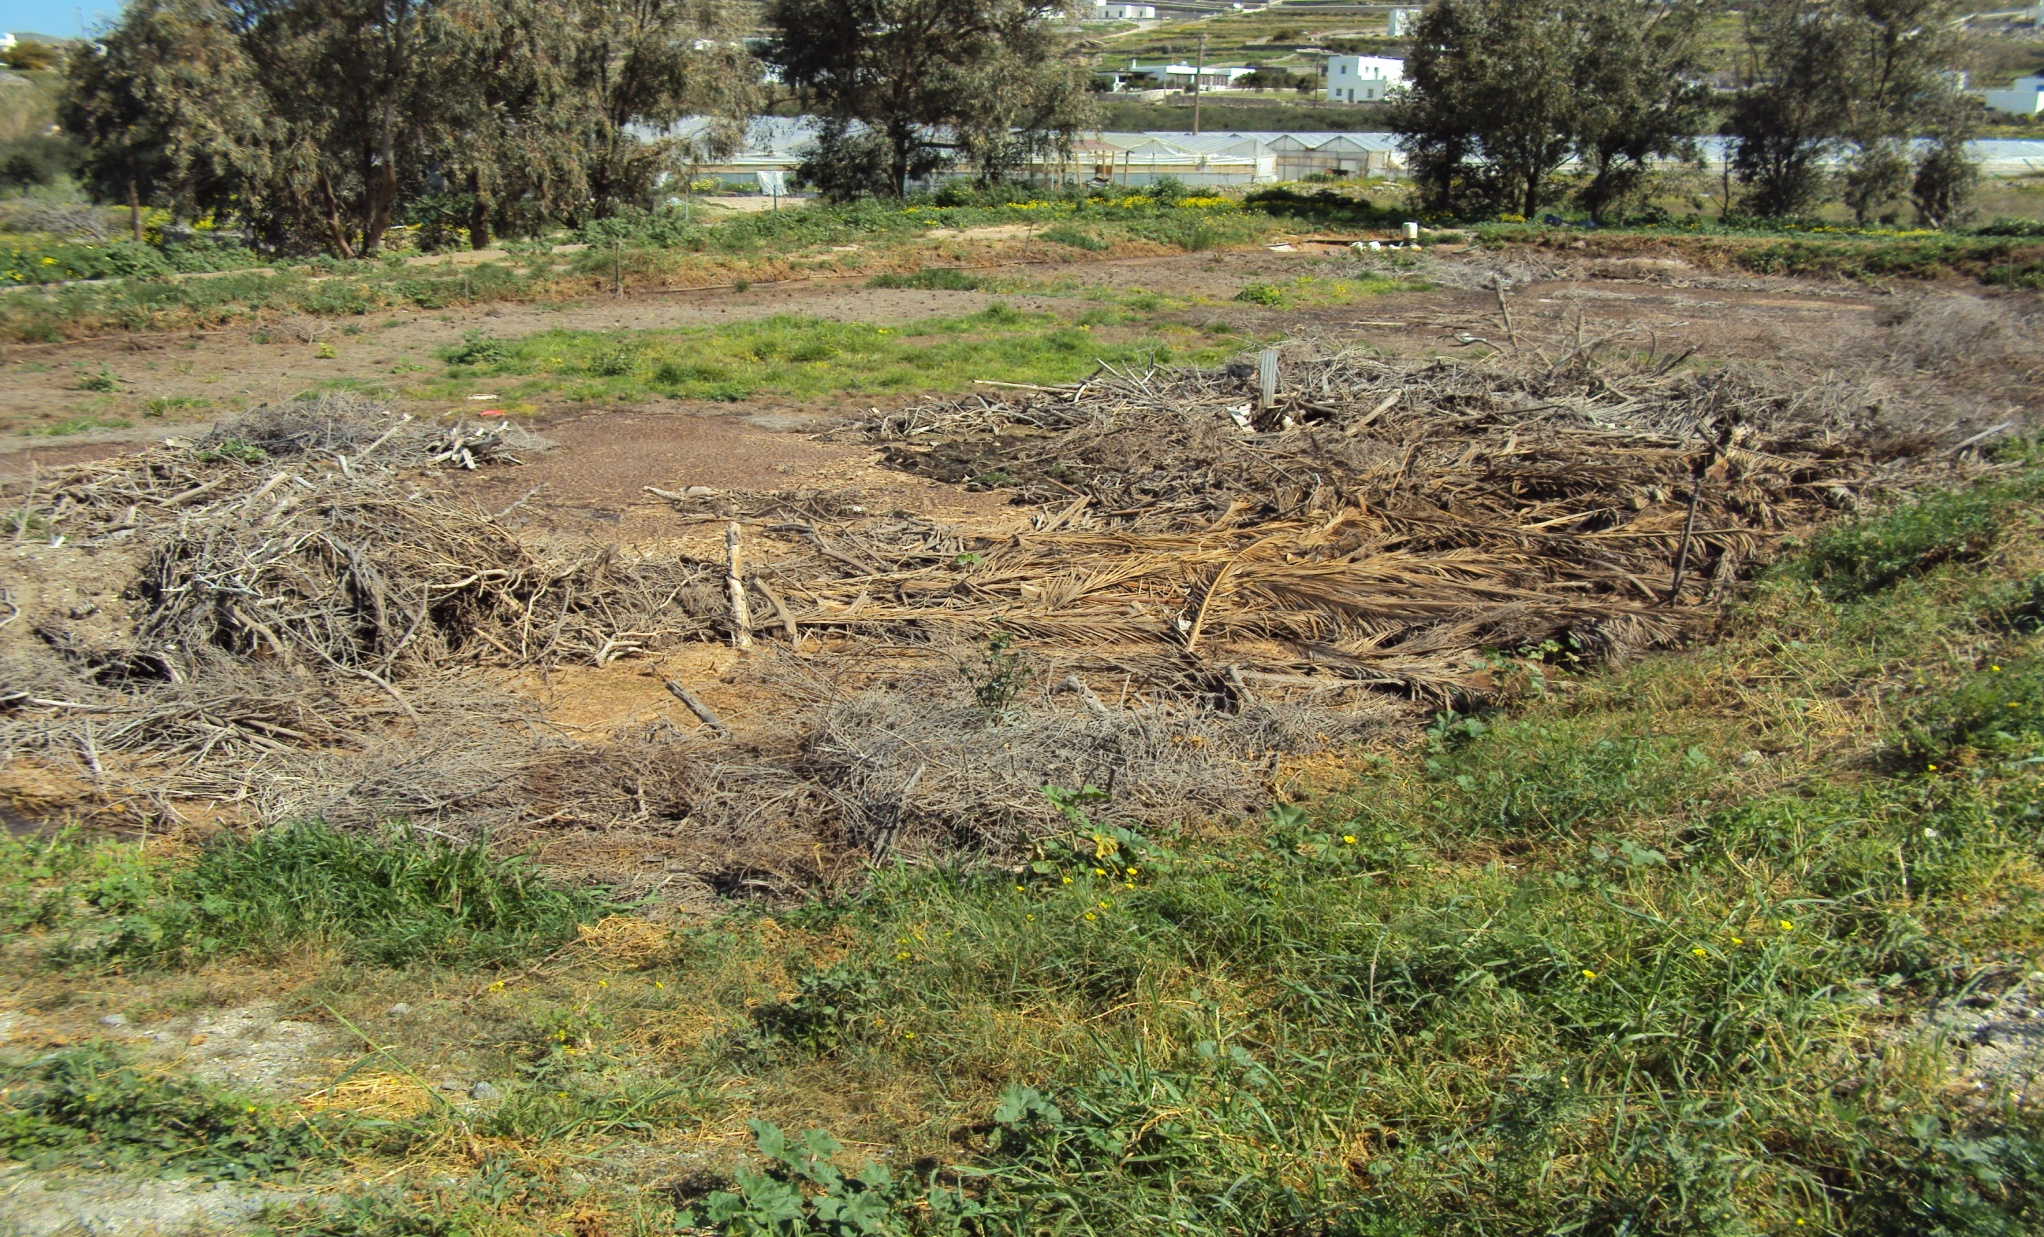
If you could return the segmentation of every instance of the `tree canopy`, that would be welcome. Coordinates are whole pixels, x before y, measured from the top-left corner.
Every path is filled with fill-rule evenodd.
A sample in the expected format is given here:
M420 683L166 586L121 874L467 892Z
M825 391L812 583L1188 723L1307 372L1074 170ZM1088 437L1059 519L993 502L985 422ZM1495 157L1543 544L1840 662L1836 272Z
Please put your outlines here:
M1743 207L1755 215L1771 217L1804 214L1838 194L1863 226L1891 213L1905 195L1912 198L1922 221L1945 224L1964 211L1975 174L1964 153L1978 106L1961 95L1951 69L1958 56L1952 0L1761 0L1747 11L1743 80L1729 119L1734 168L1746 190ZM1919 150L1912 141L1918 136L1932 139Z
M1594 217L1603 217L1637 188L1651 160L1690 152L1704 95L1695 79L1701 11L1694 0L1439 0L1420 18L1407 68L1405 88L1391 105L1391 128L1400 133L1422 201L1430 209L1466 214L1510 211L1529 216L1555 197L1556 174L1572 159L1579 159L1588 174L1577 196Z
M966 161L987 181L999 178L1032 156L1066 149L1090 117L1089 75L1048 21L1062 6L1037 0L771 0L766 16L777 32L764 57L824 123L803 177L831 197L905 193L908 183L956 160Z
M323 249L341 256L374 255L405 204L447 191L467 195L472 242L486 243L492 226L531 226L548 218L577 222L648 202L662 178L713 146L734 144L756 91L757 71L739 44L728 0L135 0L96 50L72 58L61 122L91 146L90 180L100 193L185 211L231 212L270 247ZM691 113L721 118L691 144L661 134Z

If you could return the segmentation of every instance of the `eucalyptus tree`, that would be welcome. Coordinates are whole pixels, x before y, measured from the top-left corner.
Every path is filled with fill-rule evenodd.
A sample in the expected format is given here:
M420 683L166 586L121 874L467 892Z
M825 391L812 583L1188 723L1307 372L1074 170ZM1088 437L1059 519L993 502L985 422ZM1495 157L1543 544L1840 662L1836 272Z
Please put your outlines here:
M119 24L100 40L80 47L67 61L65 90L58 109L58 124L86 150L80 177L102 199L126 203L135 240L142 240L141 209L145 204L169 208L183 215L230 206L240 186L267 173L264 96L254 70L219 0L132 0Z
M1588 171L1579 199L1597 218L1636 191L1654 159L1689 153L1704 93L1695 82L1700 15L1696 0L1438 0L1416 26L1403 86L1391 103L1391 127L1399 133L1425 207L1462 214L1502 210L1529 216L1559 196L1559 174L1574 159Z
M765 16L776 32L764 56L812 113L824 118L815 154L804 166L804 176L833 198L873 192L903 196L910 182L961 159L973 165L983 179L996 179L1032 156L1069 150L1072 140L1090 118L1088 74L1051 23L1064 6L1042 0L770 0Z
M1964 151L1977 108L1958 91L1954 69L1959 53L1951 0L1760 0L1747 10L1741 88L1731 108L1732 166L1747 189L1743 206L1762 217L1804 214L1840 195L1863 226L1907 194L1915 199L1920 218L1948 219L1961 209L1976 175Z
M97 186L133 182L135 195L232 210L259 239L278 249L320 248L346 258L375 255L407 202L435 192L467 192L472 238L486 244L493 224L560 219L577 222L650 201L664 173L731 145L757 87L757 66L739 44L728 0L138 0L104 40L107 51L81 58L71 78L65 121L92 148ZM686 140L662 134L691 111L716 118Z

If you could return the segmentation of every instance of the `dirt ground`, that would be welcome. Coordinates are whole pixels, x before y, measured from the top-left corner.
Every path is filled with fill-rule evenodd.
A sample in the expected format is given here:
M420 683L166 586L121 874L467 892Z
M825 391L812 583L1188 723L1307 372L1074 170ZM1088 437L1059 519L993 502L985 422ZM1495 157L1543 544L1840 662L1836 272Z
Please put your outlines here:
M301 320L277 326L0 348L0 482L18 479L38 468L104 457L173 435L189 435L214 418L325 386L379 382L438 364L432 353L474 330L507 337L549 329L605 330L697 326L790 313L873 324L973 312L999 298L1024 309L1069 313L1086 303L1066 297L870 288L851 280L817 280L784 285L448 311L409 311L354 322ZM1709 276L1668 259L1501 265L1482 253L1437 260L1438 287L1346 306L1295 311L1263 309L1230 299L1248 282L1352 271L1347 255L1323 249L1278 253L1264 250L1002 268L1001 273L1038 281L1067 280L1199 300L1187 318L1226 321L1260 333L1320 335L1396 353L1480 350L1505 332L1489 282L1498 268L1510 275L1516 323L1533 331L1581 321L1587 331L1635 327L1639 342L1670 354L1689 347L1725 359L1763 358L1861 330L1906 294L1862 285ZM806 432L865 407L844 398L794 406L757 402L737 406L662 399L628 407L544 406L532 422L568 450L506 481L488 482L482 502L517 483L548 486L538 506L587 513L592 524L617 524L650 483L754 488L783 484L880 485L905 509L931 511L932 491L862 469L862 452L808 442ZM125 421L130 425L51 436L48 428L61 421ZM84 376L115 373L122 387L109 395L80 389ZM459 416L465 409L422 404L407 411L433 417ZM169 411L150 416L150 401L169 401Z
M1942 290L1713 277L1662 259L1544 265L1459 254L1418 271L1437 286L1339 307L1282 312L1231 301L1248 281L1352 273L1360 260L1336 253L1255 251L1018 270L1031 279L1071 278L1201 300L1191 312L1261 333L1309 336L1382 353L1475 355L1487 349L1604 337L1643 356L1678 358L1693 349L1706 361L1833 358L1841 368L1921 344L1929 364L1952 348L1895 323L1931 304L1953 305L1960 320L1981 302ZM503 336L558 327L602 329L687 326L791 312L869 323L973 311L995 298L987 293L874 289L837 281L590 302L394 315L351 336L330 322L260 345L247 330L8 349L0 359L0 425L18 427L72 417L131 416L136 426L56 438L0 435L0 482L19 483L39 468L119 454L168 436L193 437L207 420L340 378L377 379L476 329ZM555 445L512 466L455 475L456 491L491 513L517 509L524 532L571 547L614 546L627 558L681 550L705 558L721 553L722 520L693 519L650 490L828 491L878 511L901 511L986 532L1010 527L1020 517L1005 497L882 466L873 445L817 435L867 408L852 400L791 404L760 400L736 405L654 401L625 407L546 407L529 423ZM150 1062L287 1099L307 1097L358 1060L364 1046L276 1000L272 981L219 972L199 981L107 976L92 992L70 991L55 977L0 1000L0 1046L27 1052L105 1037ZM740 735L781 724L780 684L723 642L693 642L660 656L499 673L496 685L536 704L558 733L593 746L624 727L697 727L666 686L683 682ZM0 1235L247 1231L263 1207L299 1197L246 1185L208 1186L131 1174L69 1175L0 1167ZM2029 989L1947 1014L1932 1031L1970 1045L1970 1076L2035 1076L2044 1015ZM541 861L565 871L619 862L590 848L609 845L652 869L638 891L683 878L693 854L682 841L622 830L613 841L567 833L538 844ZM1997 361L1940 381L1981 384L1976 417L2029 416L2037 400L2035 376ZM463 995L421 990L364 996L365 1031L381 1042L411 1034L428 1008ZM83 788L33 782L27 769L0 770L1 824L20 828ZM425 1081L464 1110L492 1102L491 1080L459 1062ZM185 419L143 419L133 411L154 398L210 401ZM106 367L121 377L122 392L106 398L78 390L78 378ZM1023 295L1001 298L1020 306L1067 313L1084 301ZM776 553L770 534L751 534L755 556ZM407 410L429 419L459 410L420 405ZM1278 777L1306 777L1304 761L1282 767ZM2035 312L2027 298L2006 298L2019 316ZM862 646L860 671L878 661L873 646ZM1493 286L1503 275L1509 319ZM335 358L317 359L316 344L332 344Z

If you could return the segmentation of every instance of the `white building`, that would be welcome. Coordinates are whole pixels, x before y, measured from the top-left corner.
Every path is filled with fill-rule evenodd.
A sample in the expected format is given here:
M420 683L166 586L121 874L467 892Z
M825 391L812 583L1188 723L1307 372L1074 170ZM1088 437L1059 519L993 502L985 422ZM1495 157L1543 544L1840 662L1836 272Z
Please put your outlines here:
M10 51L17 46L17 40L13 34L5 32L0 32L0 52Z
M1181 63L1141 65L1131 58L1128 73L1132 75L1149 76L1170 89L1190 89L1196 76L1201 90L1227 89L1233 87L1238 80L1255 72L1252 67L1207 65L1202 68L1193 64Z
M1391 38L1403 38L1408 36L1423 11L1415 8L1394 8L1388 12L1387 27L1387 35Z
M1328 101L1355 103L1382 101L1391 88L1402 83L1405 61L1396 58L1353 55L1330 55L1327 62L1326 97Z
M1091 21L1133 21L1156 20L1157 12L1155 5L1113 2L1109 0L1096 0L1092 7Z
M2018 77L2008 90L1989 90L1982 92L1986 104L1990 109L2021 115L2033 116L2044 110L2044 77L2034 76Z

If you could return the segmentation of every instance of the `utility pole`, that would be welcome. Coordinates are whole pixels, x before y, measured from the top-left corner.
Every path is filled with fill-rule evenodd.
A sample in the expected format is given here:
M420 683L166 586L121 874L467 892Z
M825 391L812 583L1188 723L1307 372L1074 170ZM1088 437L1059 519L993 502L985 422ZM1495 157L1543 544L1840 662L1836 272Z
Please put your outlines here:
M1193 86L1193 109L1192 132L1196 137L1201 131L1201 82L1204 66L1204 53L1207 37L1203 32L1199 37L1197 58Z

